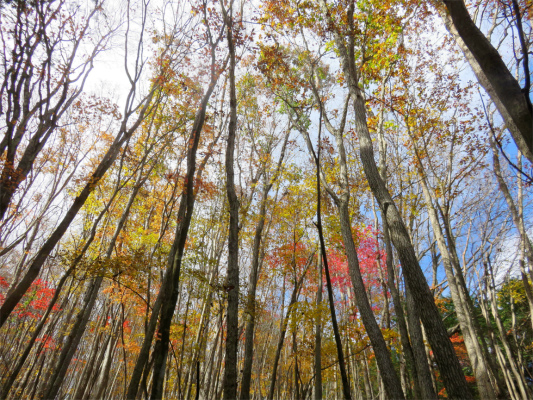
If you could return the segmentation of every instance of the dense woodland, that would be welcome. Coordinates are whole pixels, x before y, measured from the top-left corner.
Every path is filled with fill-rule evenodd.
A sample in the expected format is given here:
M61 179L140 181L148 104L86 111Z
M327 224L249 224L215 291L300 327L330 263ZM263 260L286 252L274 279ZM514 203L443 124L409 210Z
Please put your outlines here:
M532 210L533 114L530 91L533 32L532 0L0 0L0 399L474 399L533 399L533 273Z

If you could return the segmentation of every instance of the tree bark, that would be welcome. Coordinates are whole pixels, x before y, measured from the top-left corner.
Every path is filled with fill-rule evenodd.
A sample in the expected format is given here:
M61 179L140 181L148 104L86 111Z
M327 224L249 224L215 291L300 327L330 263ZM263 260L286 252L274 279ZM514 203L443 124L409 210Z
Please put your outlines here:
M139 355L133 369L127 391L126 398L134 400L136 398L143 373L147 364L154 334L156 330L158 320L163 302L167 298L169 289L164 285L170 285L173 271L171 267L177 254L175 248L180 242L180 236L186 222L183 218L187 215L185 211L187 202L187 195L191 190L190 194L193 198L191 205L191 213L194 206L195 191L193 186L195 165L195 156L198 145L199 138L205 119L206 108L210 97L214 89L218 76L216 76L205 93L196 114L189 140L190 146L187 151L187 156L188 170L185 189L181 196L178 212L178 223L176 229L176 234L168 261L169 266L166 271L162 279L163 284L156 298L149 321L145 328L145 334ZM162 237L166 228L162 226L160 234L160 238ZM205 156L200 169L207 159L211 153ZM179 285L179 274L178 272L177 280ZM194 156L194 161L190 161ZM185 243L186 238L182 241Z
M288 131L285 137L276 169L271 178L264 178L269 180L264 183L259 214L259 220L255 230L253 247L252 252L252 264L249 278L247 302L245 316L246 321L243 369L241 384L240 400L250 400L251 375L253 362L253 347L255 323L257 282L259 277L260 255L261 243L266 217L268 195L273 185L279 174L284 159L290 131Z
M417 145L409 127L409 121L406 119L405 123L410 137L417 162L416 167L425 202L426 208L435 238L440 252L450 291L455 308L457 318L459 322L469 357L476 379L477 387L482 398L496 400L495 394L498 390L492 386L488 368L481 348L478 342L477 331L474 326L473 319L466 297L469 296L465 287L463 287L462 270L458 258L453 256L453 250L449 247L453 244L451 240L446 241L438 217L433 198L427 183L427 178Z
M332 190L328 190L337 207L344 247L348 262L348 268L358 307L363 323L372 344L387 393L390 398L400 399L404 398L400 380L393 366L391 357L382 333L377 323L367 296L360 269L358 257L352 233L349 212L350 191L348 184L348 177L346 155L341 129L335 129L329 121L327 115L323 115L322 103L317 88L313 84L313 90L316 100L320 106L321 114L324 118L324 122L330 133L334 135L339 156L339 162L341 171L339 179L341 188L341 196L336 196ZM315 157L317 165L317 178L318 194L320 194L319 182L319 158ZM340 371L342 376L344 371L341 364ZM327 269L327 263L325 259L323 264ZM329 272L326 268L326 277L328 278ZM320 222L320 209L317 213ZM318 208L320 205L320 198L318 197ZM348 107L349 96L345 107ZM325 254L325 246L321 249ZM312 150L309 142L308 147ZM330 288L328 283L328 294ZM320 153L320 145L318 155Z
M194 207L196 197L194 187L196 164L196 155L202 130L205 120L208 102L221 72L217 73L213 64L211 81L207 90L203 97L196 114L188 144L187 159L187 170L184 187L177 215L177 224L175 238L169 255L167 273L160 291L161 301L159 336L154 349L154 363L152 379L152 387L151 400L161 399L163 395L163 385L170 338L170 327L179 292L179 286L181 267L185 245ZM142 372L146 363L154 332L147 332L144 339L142 349L133 372L128 389L127 399L135 399ZM213 46L211 50L214 55L218 40Z
M323 262L326 279L326 283L328 294L329 305L337 352L339 366L343 388L343 395L346 400L351 400L351 394L350 387L347 375L341 339L338 326L334 304L333 292L330 275L325 244L322 227L321 206L321 172L320 163L321 141L321 131L323 112L322 107L320 102L320 112L317 155L315 153L307 135L308 146L312 153L316 167L317 204L317 227L319 238L321 255ZM366 299L366 293L363 293ZM350 236L351 238L351 229Z
M533 163L533 121L531 105L527 100L529 93L522 90L518 82L510 72L498 52L475 24L470 16L463 0L442 0L447 9L436 6L446 27L461 49L480 83L489 95L500 113L518 148L529 160Z
M225 163L226 171L226 191L228 199L229 211L228 261L225 287L227 294L226 348L223 381L224 400L233 400L237 398L237 357L239 329L238 325L239 297L239 262L238 258L239 250L239 200L235 191L234 176L234 156L237 122L237 104L235 82L235 45L233 39L233 7L226 11L222 2L221 6L225 19L229 56L230 109L230 115Z
M113 164L123 145L130 138L140 125L151 104L156 88L154 87L150 92L148 96L144 98L144 104L140 111L134 124L128 129L126 124L132 112L127 114L122 121L121 130L106 153L89 180L79 195L75 198L73 203L60 223L49 238L41 248L28 268L27 272L11 293L5 300L0 309L0 328L4 323L30 286L40 273L41 269L49 255L63 236L74 219L98 183Z
M321 363L322 332L321 313L320 309L322 305L322 292L323 288L322 265L322 261L321 252L319 253L318 268L318 284L316 304L317 308L317 313L315 327L315 352L314 359L315 381L314 400L322 400L322 361Z
M490 266L491 271L490 271L492 283L488 291L490 295L490 306L499 334L501 343L507 357L508 366L510 367L510 375L512 372L513 379L520 392L522 399L527 399L531 397L531 393L528 390L524 375L516 360L507 337L507 332L504 327L497 306L497 302L495 290L494 274Z
M267 398L269 400L273 400L276 387L276 380L277 370L286 333L289 320L293 307L297 300L302 284L312 260L312 254L308 260L304 271L299 279L295 284L291 296L289 304L287 308L287 312L282 322L281 328L280 335L277 346L273 364L272 368L271 381Z
M418 312L411 292L407 287L406 291L407 305L407 316L409 323L409 330L412 344L412 348L415 360L417 376L419 381L419 385L420 395L422 399L436 399L438 398L434 390L428 360L426 354L424 340Z
M338 31L333 28L333 35L348 88L352 97L355 116L355 127L360 143L360 155L366 177L370 187L383 212L389 223L392 241L398 252L405 276L419 310L421 319L427 331L430 344L433 350L446 388L450 398L465 399L472 398L460 365L444 326L425 277L421 269L408 233L400 214L378 171L374 156L372 141L367 127L365 102L363 93L358 84L359 78L355 63L353 35L348 36L348 47ZM324 0L320 0L322 11L330 22L334 24L330 13ZM352 12L348 19L353 27L353 2L351 6Z

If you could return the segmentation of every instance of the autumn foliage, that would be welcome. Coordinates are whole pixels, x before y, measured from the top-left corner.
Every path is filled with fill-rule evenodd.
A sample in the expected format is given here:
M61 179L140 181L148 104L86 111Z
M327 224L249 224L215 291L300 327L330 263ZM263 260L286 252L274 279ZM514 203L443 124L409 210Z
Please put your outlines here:
M531 113L532 2L523 0L441 1L397 0L240 0L126 1L0 1L0 394L0 398L153 399L223 399L232 390L240 400L334 398L441 398L533 399L533 326L532 165L517 136L518 126L503 107L517 83L522 101L512 104ZM499 91L478 55L462 33L465 29L485 47L486 61L504 62L507 90ZM331 304L324 267L327 260L331 277ZM321 225L326 255L321 250L317 226ZM224 351L233 345L233 360Z

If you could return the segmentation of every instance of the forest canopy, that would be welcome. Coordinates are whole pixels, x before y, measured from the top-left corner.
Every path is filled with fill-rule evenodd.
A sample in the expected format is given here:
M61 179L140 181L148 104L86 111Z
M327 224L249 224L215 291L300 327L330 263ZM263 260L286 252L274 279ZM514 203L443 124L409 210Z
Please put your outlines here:
M533 115L530 66L533 38L533 2L529 0L25 0L0 0L0 399L380 399L528 399L533 397L533 218Z

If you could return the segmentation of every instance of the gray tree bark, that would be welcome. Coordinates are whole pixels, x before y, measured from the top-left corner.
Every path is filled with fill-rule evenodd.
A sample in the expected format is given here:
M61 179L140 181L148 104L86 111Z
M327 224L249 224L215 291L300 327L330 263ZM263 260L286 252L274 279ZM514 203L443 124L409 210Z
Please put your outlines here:
M243 369L241 384L240 400L250 400L251 375L253 362L253 347L255 323L256 298L257 281L259 277L260 253L262 237L266 218L267 205L268 195L274 183L278 176L284 159L290 131L288 131L285 137L276 169L271 178L265 178L269 180L264 184L262 194L259 215L259 220L255 230L253 247L252 252L252 262L248 287L248 292L245 316L246 321Z
M399 212L379 173L374 157L374 151L366 120L366 112L364 96L359 84L359 75L355 64L354 39L352 35L347 36L348 46L338 31L333 30L333 35L348 88L352 97L355 116L355 127L360 143L360 155L366 177L370 187L383 212L389 223L392 241L397 250L404 272L405 277L419 310L421 319L425 327L446 388L450 398L467 399L472 398L460 365L444 326L430 290L417 258L407 230ZM327 19L331 21L331 16L325 0L320 0L321 8ZM348 16L348 21L353 27L353 2Z
M409 127L409 121L406 120L406 126L413 145L413 149L417 160L417 171L425 202L426 208L436 241L440 252L450 291L467 350L476 378L477 387L482 398L495 400L496 396L497 388L492 386L488 367L481 348L478 342L477 333L473 323L473 316L465 298L468 294L465 288L461 285L462 271L460 265L457 265L459 260L451 254L451 249L449 249L450 241L446 242L445 237L440 224L432 195L427 183L427 178L415 139L414 139Z
M359 262L351 228L349 213L350 189L349 191L346 155L343 136L344 122L340 124L342 129L335 129L330 122L326 114L322 112L325 124L328 130L334 136L339 157L340 171L339 179L342 193L338 196L330 189L326 188L336 204L339 216L341 232L348 263L348 268L358 307L365 329L368 334L374 350L387 395L391 398L400 399L404 398L400 380L394 368L390 354L380 328L377 323L367 296L360 269ZM312 84L314 95L322 111L322 103L316 85ZM349 96L345 104L344 117L349 104Z
M442 0L446 8L436 7L446 27L461 49L480 83L489 95L500 113L518 148L529 160L533 163L533 121L531 105L528 101L529 89L523 91L518 82L510 72L498 52L475 24L470 16L463 0Z
M298 281L294 283L294 287L291 296L288 307L287 308L287 312L282 322L281 328L280 335L277 346L273 364L272 369L271 380L269 390L267 397L268 400L273 400L276 387L277 370L285 337L286 335L287 327L294 304L297 302L298 296L304 279L306 275L308 269L311 264L313 254L307 261L307 264L304 271Z

